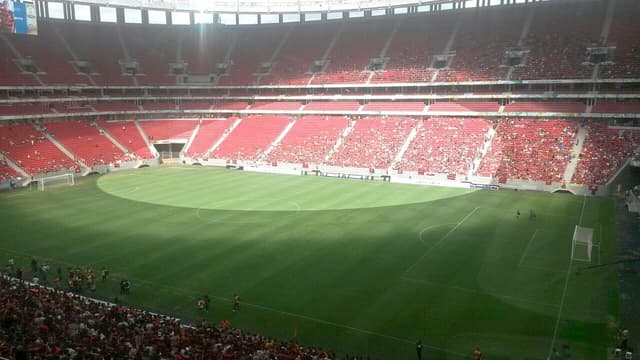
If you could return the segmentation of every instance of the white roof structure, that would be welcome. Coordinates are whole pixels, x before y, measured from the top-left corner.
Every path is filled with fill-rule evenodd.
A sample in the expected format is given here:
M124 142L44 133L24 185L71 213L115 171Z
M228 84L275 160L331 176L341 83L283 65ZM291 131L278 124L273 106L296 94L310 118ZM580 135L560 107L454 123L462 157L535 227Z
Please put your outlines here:
M441 0L425 0L421 1L409 0L81 0L74 2L107 6L126 7L178 11L228 12L235 13L266 13L309 12L341 11L385 8L403 5L421 5L442 2Z

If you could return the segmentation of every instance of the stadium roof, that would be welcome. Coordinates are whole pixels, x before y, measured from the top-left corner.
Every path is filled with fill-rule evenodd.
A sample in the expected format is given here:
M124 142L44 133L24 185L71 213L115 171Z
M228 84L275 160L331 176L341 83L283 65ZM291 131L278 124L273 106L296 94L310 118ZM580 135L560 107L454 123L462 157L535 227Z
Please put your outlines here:
M269 13L341 11L386 8L404 5L422 5L456 1L454 0L424 0L420 1L412 0L83 0L73 2L106 6L127 7L177 11L227 12L236 13ZM524 0L518 0L515 2L524 2ZM474 2L476 0L468 0Z

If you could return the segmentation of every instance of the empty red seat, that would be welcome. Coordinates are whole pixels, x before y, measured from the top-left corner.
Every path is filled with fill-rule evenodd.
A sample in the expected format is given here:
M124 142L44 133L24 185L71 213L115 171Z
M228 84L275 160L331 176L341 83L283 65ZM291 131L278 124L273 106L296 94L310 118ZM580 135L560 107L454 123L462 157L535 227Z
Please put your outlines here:
M268 115L263 116L250 116L243 118L240 123L218 147L210 155L211 158L217 158L235 160L255 160L265 151L284 129L290 120L288 116Z
M128 149L130 153L134 154L140 158L145 159L150 159L154 157L139 131L132 121L105 121L99 122L99 126L103 128L123 146Z

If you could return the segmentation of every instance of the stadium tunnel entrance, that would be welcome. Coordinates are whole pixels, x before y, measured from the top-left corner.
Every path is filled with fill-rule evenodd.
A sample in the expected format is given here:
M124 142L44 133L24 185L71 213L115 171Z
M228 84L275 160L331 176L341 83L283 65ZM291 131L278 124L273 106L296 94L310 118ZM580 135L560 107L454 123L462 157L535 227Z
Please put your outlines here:
M557 194L564 194L575 195L577 194L573 191L567 188L560 188L552 191L552 193Z
M185 145L184 143L177 143L173 142L169 143L163 143L154 143L153 145L154 147L160 155L160 159L163 163L178 162L180 158L180 153L183 149Z

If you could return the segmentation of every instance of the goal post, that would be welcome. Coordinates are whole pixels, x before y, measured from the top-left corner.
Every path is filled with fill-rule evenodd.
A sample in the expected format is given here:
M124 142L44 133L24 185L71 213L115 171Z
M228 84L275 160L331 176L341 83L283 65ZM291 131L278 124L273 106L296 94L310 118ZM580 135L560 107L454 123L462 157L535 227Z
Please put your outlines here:
M573 260L585 262L591 262L592 256L592 250L594 246L593 239L593 228L582 227L576 225L573 236L572 242L571 259Z
M38 179L38 189L41 191L45 191L48 187L56 185L75 185L75 177L73 173L68 173L68 174L45 176Z

